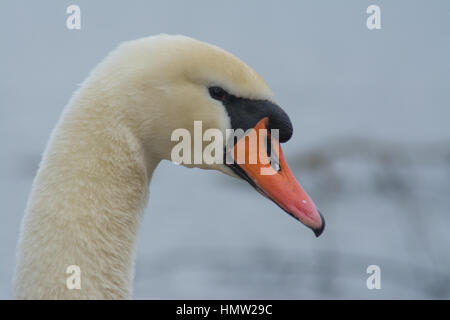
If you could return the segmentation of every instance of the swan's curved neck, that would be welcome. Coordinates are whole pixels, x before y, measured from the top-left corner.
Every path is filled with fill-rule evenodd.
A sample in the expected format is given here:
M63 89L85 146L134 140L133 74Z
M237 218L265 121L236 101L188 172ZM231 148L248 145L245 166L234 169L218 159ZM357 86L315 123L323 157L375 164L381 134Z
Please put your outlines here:
M17 298L54 298L63 299L86 298L93 299L130 298L133 277L135 244L141 213L147 201L149 180L159 161L146 150L133 125L123 114L119 115L105 106L94 103L90 97L79 96L71 103L53 133L34 182L22 228L15 281L15 294ZM80 273L73 270L69 266L78 266ZM78 290L76 283L82 285Z

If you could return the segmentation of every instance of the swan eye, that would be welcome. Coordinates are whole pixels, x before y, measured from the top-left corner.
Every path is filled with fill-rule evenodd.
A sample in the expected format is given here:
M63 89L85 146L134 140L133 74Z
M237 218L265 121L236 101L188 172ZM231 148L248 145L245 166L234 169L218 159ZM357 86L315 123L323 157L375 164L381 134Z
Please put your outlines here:
M212 86L214 87L209 87L209 91L210 95L213 99L224 101L229 95L225 90L220 87L216 86Z

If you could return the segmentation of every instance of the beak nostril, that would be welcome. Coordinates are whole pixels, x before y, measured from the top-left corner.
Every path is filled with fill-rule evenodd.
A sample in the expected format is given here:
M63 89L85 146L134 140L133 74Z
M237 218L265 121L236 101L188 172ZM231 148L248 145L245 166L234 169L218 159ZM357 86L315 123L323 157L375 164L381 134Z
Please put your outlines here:
M281 167L279 163L278 162L274 162L272 165L273 169L278 172L282 171L281 170Z

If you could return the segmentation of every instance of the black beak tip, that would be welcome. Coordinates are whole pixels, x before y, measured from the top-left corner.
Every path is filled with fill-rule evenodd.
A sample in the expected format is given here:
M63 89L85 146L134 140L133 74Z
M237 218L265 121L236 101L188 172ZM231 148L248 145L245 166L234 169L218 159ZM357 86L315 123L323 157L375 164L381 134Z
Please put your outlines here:
M320 227L321 228L313 229L313 231L316 237L319 237L323 232L325 228L325 220L321 212L319 211L318 211L321 218L322 223Z

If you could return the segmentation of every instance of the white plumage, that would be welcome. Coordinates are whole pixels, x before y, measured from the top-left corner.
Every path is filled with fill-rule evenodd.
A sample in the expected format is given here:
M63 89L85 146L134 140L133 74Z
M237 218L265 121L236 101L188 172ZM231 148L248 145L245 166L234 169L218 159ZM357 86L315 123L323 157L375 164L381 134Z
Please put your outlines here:
M235 95L256 99L271 100L272 93L261 77L237 58L217 47L183 36L160 35L124 43L111 53L92 72L72 98L52 134L33 185L22 226L15 279L15 297L22 299L122 299L131 297L134 265L135 245L141 213L147 202L149 184L153 171L161 160L170 158L170 151L174 143L170 141L171 132L177 128L192 128L194 120L203 120L203 129L218 128L224 131L230 127L230 120L220 103L210 98L206 87L219 84ZM66 268L70 265L77 265L81 268L82 290L68 290ZM231 173L225 166L204 164L197 167Z

